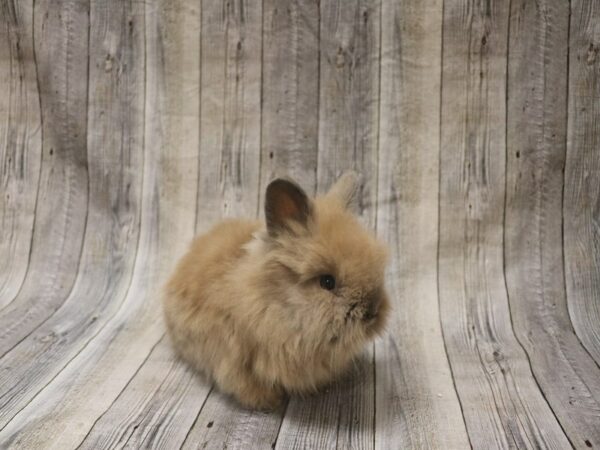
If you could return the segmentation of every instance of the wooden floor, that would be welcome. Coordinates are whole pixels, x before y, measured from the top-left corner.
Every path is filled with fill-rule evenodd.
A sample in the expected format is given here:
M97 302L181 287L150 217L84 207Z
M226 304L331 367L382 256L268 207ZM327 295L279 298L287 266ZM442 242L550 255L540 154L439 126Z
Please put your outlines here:
M0 0L0 448L278 448L402 449L600 448L600 0L463 0ZM387 333L371 347L350 375L315 397L291 399L285 408L271 414L243 411L175 359L165 335L159 296L161 284L193 236L224 216L259 216L267 182L279 173L290 173L311 193L324 191L336 176L351 167L364 175L360 205L364 221L389 245L392 257L387 279L395 310Z

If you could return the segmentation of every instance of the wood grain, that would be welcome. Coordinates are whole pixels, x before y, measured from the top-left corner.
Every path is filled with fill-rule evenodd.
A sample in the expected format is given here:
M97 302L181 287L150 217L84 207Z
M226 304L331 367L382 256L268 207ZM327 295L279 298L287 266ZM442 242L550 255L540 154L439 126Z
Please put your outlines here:
M377 232L390 248L391 256L387 277L394 308L387 334L376 345L376 404L375 447L380 449L395 448L468 448L469 444L459 404L452 380L440 328L437 284L438 196L441 66L442 36L442 3L436 0L421 2L384 3L382 13L380 142Z
M379 102L379 54L381 29L381 0L354 0L350 1L329 0L320 2L319 103L317 180L318 190L324 191L346 170L356 170L361 176L358 211L370 228L374 228L377 190Z
M88 209L87 128L87 38L89 23L87 1L60 3L39 1L30 13L34 17L22 23L23 34L35 36L34 50L37 78L39 82L39 95L37 101L41 108L42 143L41 170L39 177L39 189L33 184L28 186L37 195L37 203L28 272L17 296L0 314L0 357L25 338L59 308L72 288L78 269ZM26 8L19 12L24 15Z
M6 438L2 442L44 442L44 427L54 433L60 429L44 421L44 413L52 415L51 402L47 402L46 410L31 400L76 356L119 310L129 288L139 240L143 155L143 144L144 80L143 35L135 25L133 13L144 5L118 4L92 4L90 12L90 41L97 43L90 51L90 93L88 130L87 134L90 208L80 269L73 290L59 309L46 321L5 356L21 363L5 373L0 396L3 401L0 425ZM69 13L74 4L68 3L58 16ZM50 396L52 389L47 389L44 394L58 401L63 395ZM59 421L60 414L52 414L54 421ZM36 426L41 428L40 433L32 431ZM11 419L11 425L5 428L6 422Z
M505 244L506 279L515 333L530 358L533 373L545 397L573 445L583 449L588 441L595 447L600 436L600 370L581 345L573 331L567 308L563 270L562 223L563 170L565 162L567 114L567 58L569 5L559 1L548 1L532 4L515 0L511 4L509 78L508 85Z
M221 4L205 1L202 5L202 113L197 225L198 234L206 230L225 217L255 217L258 209L260 183L261 121L261 88L262 12L260 3L244 1ZM183 448L245 448L251 435L255 445L269 447L276 437L281 421L281 412L268 415L246 411L213 388L199 410L183 444Z
M307 0L275 1L110 0L102 1L0 0L0 448L429 448L593 448L600 445L600 282L598 208L600 165L600 9L594 0L484 2L465 0ZM362 218L391 248L387 280L394 307L388 330L346 376L314 396L295 397L272 414L243 410L177 359L165 334L160 303L161 286L193 236L227 216L261 217L265 185L277 175L290 174L311 194L325 191L342 172L352 168L363 174L358 208Z
M440 228L439 266L441 318L449 359L471 442L475 448L534 448L541 447L566 448L570 445L533 379L526 355L513 334L503 270L503 224L505 188L506 77L509 12L506 4L466 2L444 7L444 27L441 123Z
M301 398L292 397L287 407L275 448L372 448L374 433L374 392L373 361L371 352L367 352L345 376L324 388L318 394Z
M261 188L259 206L261 213L264 206L264 190L270 180L282 175L290 176L298 182L309 195L315 195L317 188L319 97L319 48L320 18L319 3L308 0L294 0L285 4L276 1L268 0L263 3L262 109L261 132ZM278 448L285 448L291 444L285 443L288 427L294 425L280 420L272 440ZM292 408L300 400L292 399Z
M273 0L264 0L263 7L262 107L261 148L261 188L266 187L267 183L277 176L286 174L296 179L311 196L316 192L318 137L319 61L319 4L312 0L294 0L284 3ZM262 210L264 194L261 192L260 210Z
M375 223L377 176L377 152L379 89L379 55L380 19L379 1L322 1L319 5L319 87L317 181L317 190L324 193L344 171L351 169L358 171L362 176L357 209L366 225L373 229ZM373 443L374 403L373 354L369 351L346 378L335 382L326 388L323 394L302 399L291 397L277 441L277 448L371 448Z
M319 3L308 0L294 0L285 4L270 0L263 2L262 112L261 141L261 188L265 189L269 181L278 176L287 175L296 180L310 196L317 192L319 96L319 46L320 18ZM275 435L276 447L285 448L290 444L284 442L288 427L294 424L282 422ZM264 192L260 191L259 212L264 208ZM298 400L291 400L293 409Z
M134 447L168 446L183 442L209 390L185 365L175 359L166 339L159 340L164 332L159 295L163 284L177 258L186 250L194 231L199 133L199 97L188 94L199 90L199 45L181 45L181 40L198 36L200 29L200 10L198 6L164 2L158 10L146 8L144 21L147 65L165 68L146 78L145 151L143 201L139 254L130 289L121 310L88 347L76 366L81 376L63 378L78 391L85 391L94 407L85 406L69 394L67 406L61 408L91 427L87 435L73 432L72 443L83 439L82 447L107 448L123 445ZM66 448L69 443L62 437L53 439ZM115 372L121 375L117 381L110 379ZM115 433L115 421L119 421L118 428L122 433Z
M120 448L127 447L138 448L174 446L174 442L183 442L194 420L198 407L198 399L207 395L207 389L192 370L186 367L182 370L181 362L175 359L168 339L163 338L158 343L134 377L129 381L125 390L105 413L101 415L78 448L85 449Z
M256 216L259 193L260 146L261 130L261 63L262 41L262 11L260 3L243 0L238 2L202 2L202 20L201 131L198 194L199 207L197 220L198 232L204 231L223 217L252 217Z
M600 190L600 129L600 25L600 9L596 1L577 1L571 3L569 47L568 123L564 199L564 240L567 296L569 309L575 330L588 352L600 367L600 302Z
M3 1L0 6L0 83L6 91L0 98L0 256L0 310L12 301L22 286L29 263L42 150L41 119L32 27L33 7L32 2Z
M283 411L264 412L244 410L230 398L213 388L202 408L200 414L196 416L195 421L188 433L182 447L184 449L194 449L198 448L207 449L245 449L250 443L257 448L270 448L274 446L278 431L281 424Z

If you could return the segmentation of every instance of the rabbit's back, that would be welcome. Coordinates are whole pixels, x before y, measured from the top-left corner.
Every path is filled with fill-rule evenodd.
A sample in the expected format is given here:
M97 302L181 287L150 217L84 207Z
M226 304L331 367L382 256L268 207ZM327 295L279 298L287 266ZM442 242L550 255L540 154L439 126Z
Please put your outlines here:
M236 301L227 278L232 272L245 252L243 246L252 239L252 235L260 228L260 222L243 220L229 220L219 224L193 241L188 252L179 263L166 286L164 297L164 309L168 331L178 353L195 366L210 375L217 358L221 352L225 352L230 349L221 348L226 342L221 335L229 328L228 303Z

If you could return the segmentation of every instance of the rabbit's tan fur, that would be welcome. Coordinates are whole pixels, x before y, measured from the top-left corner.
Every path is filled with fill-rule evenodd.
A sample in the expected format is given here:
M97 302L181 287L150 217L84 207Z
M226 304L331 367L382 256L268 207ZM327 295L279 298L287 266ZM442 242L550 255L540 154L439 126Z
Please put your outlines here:
M269 185L265 204L267 227L261 221L231 220L221 223L194 241L188 253L183 257L167 285L164 301L166 323L175 348L184 359L214 380L221 390L232 395L242 404L250 408L269 409L279 405L285 392L300 393L315 390L348 367L370 338L381 331L389 307L384 285L385 249L358 222L347 208L355 188L355 175L347 174L324 196L310 201L298 186L287 180L276 180ZM329 291L319 285L322 274L332 274L336 279L335 290Z

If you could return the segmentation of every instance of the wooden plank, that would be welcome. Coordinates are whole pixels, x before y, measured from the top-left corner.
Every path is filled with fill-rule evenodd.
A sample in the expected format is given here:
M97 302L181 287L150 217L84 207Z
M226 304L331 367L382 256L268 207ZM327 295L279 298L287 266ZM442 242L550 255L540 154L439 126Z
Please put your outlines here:
M294 0L284 3L273 0L265 0L263 4L263 56L261 150L261 186L266 187L269 181L281 174L288 174L300 182L310 196L316 192L318 129L319 69L318 51L319 47L319 8L317 3L311 0ZM261 192L260 210L262 210L264 193Z
M34 232L28 273L18 295L10 305L2 310L0 317L0 358L44 321L62 304L73 286L78 268L87 216L88 185L86 148L87 64L88 1L79 1L66 4L37 2L34 10L22 14L34 17L22 23L25 32L34 36L36 73L39 80L39 97L36 101L41 105L42 162L38 195L35 183L25 187L38 197L35 213ZM26 151L35 153L35 146Z
M142 448L154 447L163 448L175 448L183 441L195 418L199 407L198 399L206 396L208 390L191 368L182 367L181 362L175 358L167 338L162 338L146 361L119 397L111 406L95 423L93 428L78 448L85 449L97 449L121 447Z
M237 99L224 101L225 108L220 115L216 114L217 124L226 126L212 126L215 113L209 106L205 112L203 99L202 116L208 116L207 123L202 125L201 152L205 153L201 161L199 174L200 186L206 185L208 190L200 189L198 199L198 213L199 227L208 226L209 218L230 211L234 214L244 213L207 200L211 197L221 198L218 187L205 182L213 175L203 162L210 162L210 158L219 155L224 165L240 163L244 166L237 169L252 173L252 165L256 165L254 185L258 185L258 158L252 156L253 151L258 153L259 141L248 137L260 135L253 130L260 130L260 114L247 114L251 119L246 123L242 122L246 116L239 116L238 105L245 102L246 109L250 109L259 105L260 83L260 67L249 64L260 47L255 43L260 43L260 11L254 11L246 6L243 11L227 10L228 16L219 18L214 16L223 10L208 6L203 9L202 41L215 43L230 36L229 46L236 49L242 33L248 54L241 59L235 55L236 66L247 66L246 71L235 70L223 78L223 68L218 62L228 65L225 48L220 60L207 51L202 51L202 81L211 96L214 89L219 92L219 86L214 84L216 79L225 85L233 80L242 87L228 91ZM248 419L249 415L235 406L223 402L219 395L211 395L201 413L197 418L198 410L203 404L209 386L204 383L196 391L194 402L185 419L195 421L196 425L188 433L186 444L199 440L205 425L198 426L206 415L213 417L212 422L219 424L214 429L206 441L206 445L219 445L223 441L234 442L236 435L244 436L244 442L249 431L255 426L264 426L262 418ZM125 420L121 428L125 430L136 429L127 439L127 445L156 445L155 437L162 436L169 430L157 434L148 429L154 424L171 423L170 410L161 406L167 393L153 395L150 399L144 400L143 410ZM123 392L107 414L107 418L96 424L84 444L96 447L101 436L113 436L102 445L110 446L116 436L112 435L110 429L119 411L139 397L145 395L143 391L135 392L135 386L148 385L140 379L143 373L152 373L160 369L160 360L151 355L140 372ZM175 388L174 380L186 373L186 367L180 363L165 378L160 380L161 385L172 386L170 401L177 403L184 392ZM225 171L223 185L230 185L239 190L240 186L234 186L237 170L232 173ZM154 411L153 420L138 426L138 418L147 411ZM173 440L180 443L183 439L184 427L178 426ZM279 418L264 432L272 434L278 430ZM251 204L250 215L255 213L257 197L245 199ZM223 135L222 146L215 148L208 144L219 140ZM231 137L242 136L242 140L231 146ZM182 22L180 17L168 19L172 23ZM230 425L226 431L219 418ZM252 180L248 180L248 191L252 192ZM187 34L196 29L187 27ZM147 436L152 436L152 442L147 442ZM255 95L249 95L254 86ZM219 410L216 415L212 404ZM176 7L170 12L175 14ZM185 16L190 17L191 10ZM199 14L195 10L191 15ZM240 146L244 154L240 154Z
M27 426L40 425L39 419L45 410L30 402L90 341L120 308L130 284L139 239L142 171L144 92L144 61L143 34L135 24L145 5L117 2L113 4L91 4L90 41L95 43L90 52L90 93L88 130L90 211L80 271L72 292L60 309L47 321L1 359L10 369L2 372L1 389L0 428L3 428L1 442L43 439L42 435L27 431ZM69 2L59 14L69 14L73 4ZM57 421L60 416L54 413L53 418Z
M569 47L568 126L564 200L564 238L567 296L569 309L575 330L581 341L596 363L600 366L600 311L598 300L600 296L600 221L599 217L600 189L598 182L600 178L600 106L600 9L597 2L579 0L571 2Z
M276 449L303 448L372 448L374 428L374 396L375 384L373 371L372 352L367 352L344 377L336 381L316 394L302 398L292 397L289 402L275 447Z
M208 1L202 3L202 28L201 49L202 59L201 112L200 173L198 185L198 204L197 232L204 231L224 217L255 217L259 195L261 96L262 9L260 3L243 0L238 2L217 3Z
M263 3L262 113L261 136L261 186L263 190L271 179L283 174L291 176L304 188L309 195L315 195L317 188L319 88L319 56L319 5L309 0L294 0L285 4L272 0L268 0ZM289 424L284 421L279 432L274 435L274 440L280 435L285 436L286 428ZM260 196L259 209L261 213L264 203L264 193L261 189ZM276 442L276 446L281 447L281 442Z
M207 449L244 449L250 446L254 448L270 448L274 446L277 433L281 424L283 411L263 412L247 410L243 409L230 398L213 389L207 399L182 445L182 449L194 449L198 448Z
M379 97L379 65L381 0L354 0L350 1L329 0L320 2L319 103L317 190L325 191L345 171L352 169L360 173L362 180L358 197L359 211L370 227L374 228L377 188Z
M581 345L573 331L567 308L563 270L562 225L563 168L565 163L567 112L567 74L569 5L561 1L544 1L534 4L524 1L512 1L511 6L509 75L507 117L507 145L505 243L507 285L515 333L528 354L536 380L573 446L584 449L589 442L596 447L600 443L600 370Z
M0 310L14 299L21 287L28 267L40 170L41 150L41 116L33 41L33 5L31 1L5 1L0 4L0 91L4 92L0 97L0 256Z
M200 64L201 6L186 0L160 0L157 9L146 8L146 50L147 66L152 68L147 79L146 138L146 148L151 149L159 168L159 179L153 189L158 189L162 200L158 235L166 237L160 241L164 247L160 249L159 266L161 277L159 283L165 282L176 261L187 249L194 234L197 211L197 185L199 176L200 114Z
M199 74L193 61L198 49L175 45L172 40L162 41L162 35L186 37L172 28L184 25L187 32L198 31L199 15L197 7L179 8L171 3L161 5L160 19L156 9L146 9L144 14L134 14L132 27L146 37L146 61L149 67L164 68L146 75L145 140L142 205L138 256L131 284L119 311L37 398L8 426L19 430L22 445L35 446L42 442L52 442L56 448L67 448L77 445L85 438L84 445L112 445L114 420L136 400L140 410L122 418L118 428L125 431L127 444L136 447L144 445L158 445L165 440L182 442L209 388L194 384L182 364L165 361L166 344L148 356L154 346L164 333L159 295L162 285L176 258L187 246L193 230L197 172L197 162L198 140L198 96L188 96L190 91L198 90ZM183 409L175 416L172 409L163 407L166 401ZM66 431L60 429L60 424L77 422L79 426ZM163 372L166 363L172 366L169 373Z
M381 0L266 2L245 1L216 5L189 1L129 2L65 2L0 0L0 87L17 86L0 99L0 181L16 192L13 206L4 200L5 185L0 188L2 218L0 252L18 259L1 269L0 294L0 447L6 448L218 447L407 447L466 448L522 447L587 448L599 445L598 227L596 206L598 196L599 12L594 2L573 0L571 16L562 2L445 2L444 56L442 72L442 0L391 2ZM268 414L242 410L175 359L164 333L158 296L160 286L193 234L225 216L257 214L266 182L286 170L312 193L325 189L337 175L350 166L365 174L361 208L364 218L390 245L389 289L396 306L388 332L350 375L316 396L291 401L286 410ZM24 153L22 174L6 155ZM90 92L88 97L88 32L91 32ZM564 264L561 248L561 212L564 220ZM440 332L446 337L449 365ZM568 41L573 50L565 64Z
M205 0L202 5L202 83L201 96L202 112L197 229L200 233L226 217L255 217L258 209L260 178L261 128L261 99L262 9L260 3L248 1L233 2L223 5ZM276 436L281 422L281 413L266 414L244 410L214 388L209 394L183 444L183 448L245 448L250 441L256 446L270 447Z
M471 443L475 448L535 448L539 447L568 448L569 443L539 390L532 375L526 355L513 334L503 270L503 218L505 194L506 107L505 103L509 12L507 3L452 2L444 5L440 197L439 294L443 331L451 367L464 414Z
M378 0L366 0L346 1L328 0L320 2L319 45L319 84L317 186L318 192L325 192L345 170L354 169L362 175L361 189L358 196L360 212L365 223L374 228L377 187L377 157L379 73L380 5ZM277 441L277 448L367 448L373 445L374 403L375 384L371 349L346 378L336 381L321 393L303 399L294 397L290 399Z
M140 249L140 259L149 261L149 265L137 271L127 303L138 304L116 329L128 322L136 324L130 335L119 331L107 352L113 356L97 362L91 370L118 371L126 381L119 384L120 393L112 387L112 403L93 425L80 446L90 448L112 448L116 445L140 446L178 446L183 442L209 390L187 367L175 358L167 339L163 338L145 359L126 365L119 362L118 347L133 345L142 356L147 354L147 340L144 329L154 329L150 343L154 343L158 332L163 331L159 293L177 258L186 250L194 230L198 171L200 88L200 6L184 1L159 3L159 9L146 9L146 51L148 67L155 67L147 76L146 141L146 170L153 178L144 191L160 193L146 208L148 221L142 221L142 233L149 232L150 239ZM149 286L144 271L156 273ZM81 403L78 410L73 410L73 417L80 415L84 407ZM150 300L151 306L144 305Z
M442 48L442 2L437 0L384 3L382 13L381 103L377 229L380 236L389 245L391 255L388 275L390 295L395 303L387 334L376 344L376 420L375 447L380 449L397 448L469 448L469 443L456 392L453 385L440 327L437 282L438 214L441 52Z
M178 381L185 382L189 377L182 365L169 359L173 369L164 375L166 345L159 346L157 351L147 356L164 333L159 295L161 286L176 257L187 245L193 230L197 167L197 145L185 146L183 142L198 141L198 96L189 96L189 91L198 90L199 78L193 59L196 54L193 47L174 46L172 41L162 42L162 35L186 36L173 28L185 25L188 32L199 24L198 8L180 8L170 3L162 6L159 24L156 9L144 9L142 5L130 15L125 14L127 27L140 39L146 34L146 60L149 67L164 68L164 79L162 70L149 72L146 77L145 122L134 128L145 132L143 203L138 258L130 287L119 311L38 397L11 422L5 431L10 438L24 446L38 446L51 441L56 448L68 448L76 445L89 434L85 445L98 440L103 443L111 442L111 430L100 416L112 418L141 396L144 400L140 403L151 409L137 411L147 419L136 424L135 433L127 436L128 445L152 445L165 439L182 442L197 411L197 398L192 395L181 404L181 395L194 394L203 400L208 390L196 385L179 386ZM183 408L188 420L173 421L178 415L164 417L174 411L154 407L164 403L166 399ZM150 396L138 386L152 391L153 374L162 374L163 380ZM121 429L129 430L129 420L137 420L140 416L122 417ZM79 426L62 431L60 424L77 422ZM124 16L117 9L114 18ZM162 52L170 48L174 52Z

